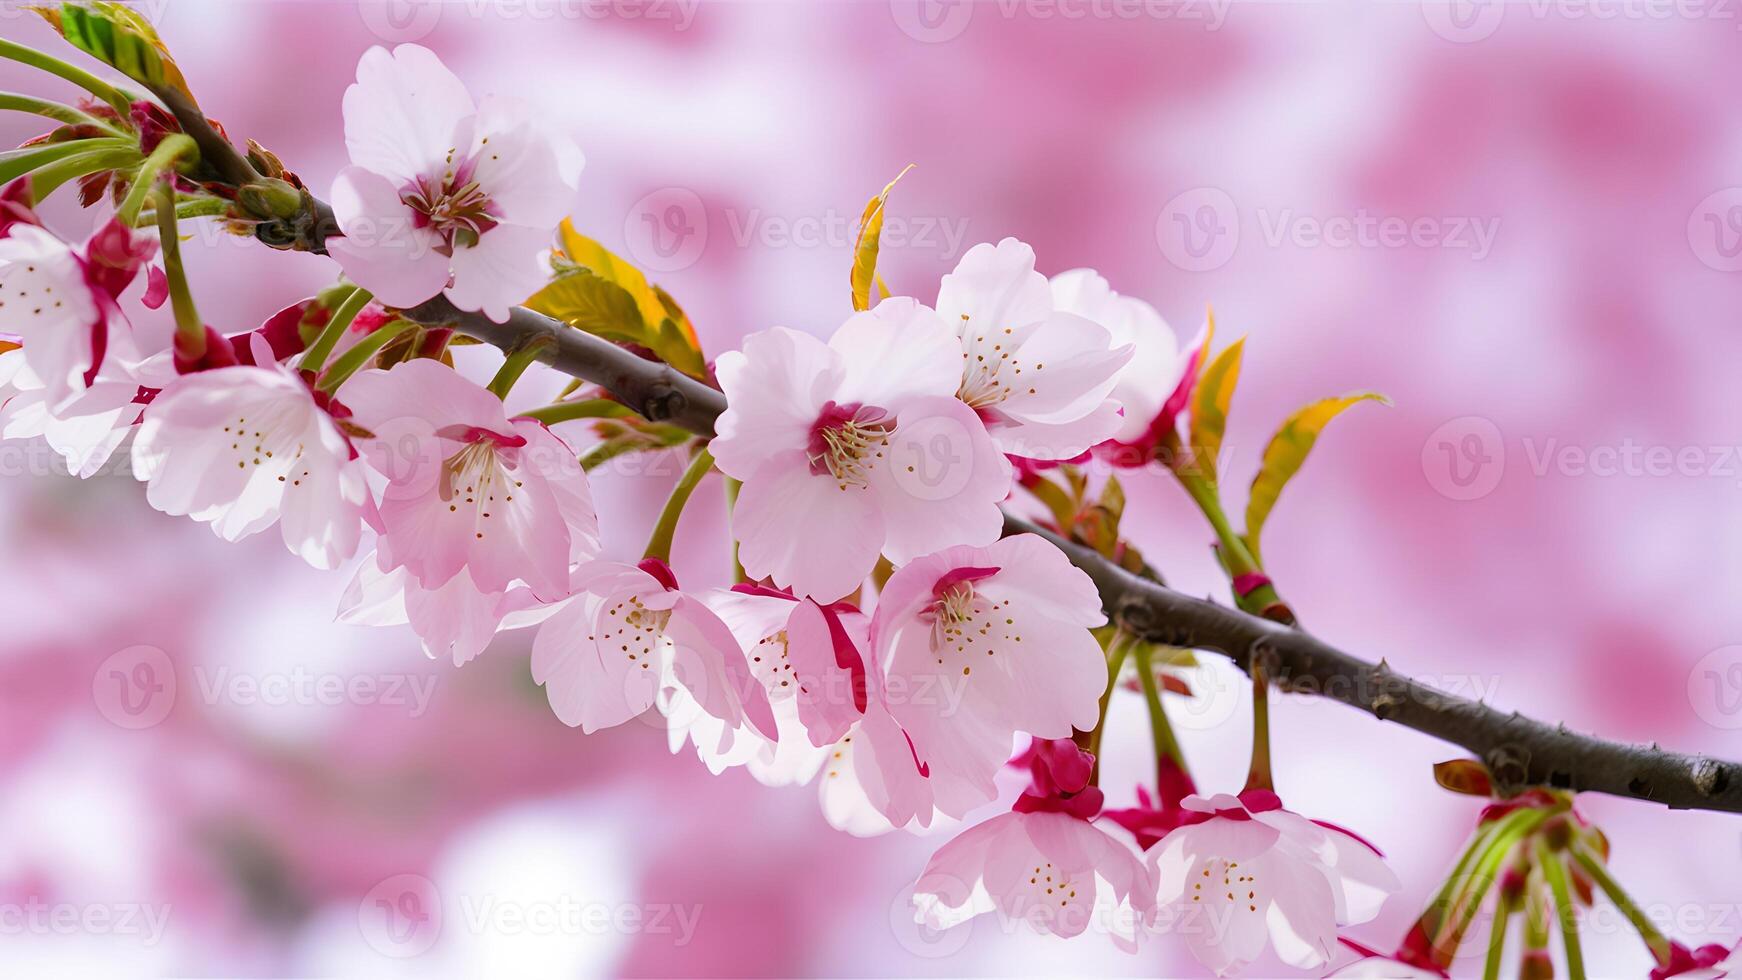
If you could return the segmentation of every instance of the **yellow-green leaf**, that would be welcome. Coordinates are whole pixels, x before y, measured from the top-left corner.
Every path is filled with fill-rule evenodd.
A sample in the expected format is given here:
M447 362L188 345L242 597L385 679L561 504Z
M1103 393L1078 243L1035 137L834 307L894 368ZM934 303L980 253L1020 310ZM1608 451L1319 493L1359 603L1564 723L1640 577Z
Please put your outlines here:
M528 307L592 334L617 342L653 347L648 329L634 298L626 290L585 268L558 277L527 301Z
M667 314L654 289L643 274L631 264L611 252L595 240L579 233L566 218L559 229L564 252L574 264L600 278L620 287L632 297L639 309L641 319L651 327L656 327Z
M1217 483L1216 460L1220 451L1226 427L1227 416L1238 379L1243 351L1243 337L1219 353L1207 366L1197 382L1192 398L1189 454L1183 465L1195 465L1209 483Z
M1389 400L1379 393L1365 392L1317 401L1304 407L1287 418L1264 450L1261 467L1252 485L1245 517L1246 539L1249 549L1258 555L1260 533L1284 486L1300 469L1322 430L1333 419L1347 409L1363 401L1373 401L1389 405Z
M567 219L560 226L564 264L569 267L528 302L528 307L609 340L643 346L677 369L697 378L706 376L706 364L692 324L676 301L660 287L649 282L642 272L589 237L579 233Z
M889 294L876 270L886 202L895 185L914 166L910 164L868 202L863 212L853 250L853 259L850 275L853 310L858 311L868 310L872 305L870 296L873 285L877 286L882 297Z
M149 21L138 12L120 3L101 0L90 3L66 3L56 7L38 8L44 17L74 46L120 71L126 76L155 91L174 90L192 100L192 95L182 74Z

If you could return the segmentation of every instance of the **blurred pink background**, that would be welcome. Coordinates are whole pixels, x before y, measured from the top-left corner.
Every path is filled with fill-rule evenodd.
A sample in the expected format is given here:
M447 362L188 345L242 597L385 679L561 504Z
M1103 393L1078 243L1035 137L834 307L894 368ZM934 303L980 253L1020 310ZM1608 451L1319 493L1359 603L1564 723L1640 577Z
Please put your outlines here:
M1397 407L1362 406L1334 424L1271 521L1264 549L1277 581L1310 628L1344 647L1469 696L1616 738L1742 756L1742 405L1735 396L1742 302L1742 14L1726 3L1246 3L1037 0L937 4L524 0L382 3L144 2L210 116L271 148L323 195L344 159L339 98L368 45L414 40L432 47L474 89L529 97L576 137L589 159L573 212L578 227L647 268L689 311L711 356L774 323L828 332L848 313L849 245L862 202L909 162L885 234L885 278L925 300L968 245L1013 234L1035 245L1045 273L1092 265L1191 335L1213 302L1222 339L1251 338L1227 443L1235 508L1270 430L1299 403L1355 389L1385 391ZM331 615L350 576L311 571L266 534L237 546L150 509L123 466L83 482L64 476L41 445L0 449L0 905L77 909L73 925L11 914L0 926L0 974L21 975L978 975L1068 973L1195 975L1183 944L1162 940L1129 957L1094 935L1062 942L984 920L937 938L908 926L904 891L945 836L853 839L826 827L811 789L766 790L740 770L716 778L649 724L587 737L558 723L527 675L527 634L508 634L463 670L425 660L409 631L339 627ZM1389 949L1454 858L1480 804L1435 788L1428 766L1458 750L1333 704L1279 697L1278 786L1292 808L1356 829L1386 851L1407 889L1354 937ZM1609 831L1619 876L1684 941L1733 943L1742 932L1742 822L1593 796L1581 808ZM332 280L334 265L207 233L187 245L202 313L222 330L243 330ZM1178 588L1224 597L1203 525L1177 487L1155 473L1130 477L1127 531ZM1174 712L1201 787L1232 792L1243 776L1249 710L1239 678L1215 662ZM615 553L636 554L675 470L668 460L599 477L600 509ZM1151 767L1140 700L1121 694L1111 716L1104 783L1117 806ZM1584 925L1593 973L1642 975L1644 948L1607 908ZM703 507L682 526L680 570L697 582L725 575L721 509ZM81 59L8 2L0 34ZM68 98L65 87L0 64L0 88ZM116 711L117 672L147 684L145 715ZM40 130L16 115L0 121L7 146ZM50 213L70 232L90 225L63 202ZM394 906L408 931L386 930L379 899ZM516 396L554 393L550 377Z

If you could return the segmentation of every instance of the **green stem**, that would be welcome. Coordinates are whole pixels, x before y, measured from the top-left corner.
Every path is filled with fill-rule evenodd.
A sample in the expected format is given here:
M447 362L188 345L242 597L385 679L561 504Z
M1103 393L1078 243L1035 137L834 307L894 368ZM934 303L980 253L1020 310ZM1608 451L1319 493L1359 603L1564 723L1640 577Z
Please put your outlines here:
M323 372L317 385L322 391L333 392L365 365L389 343L400 335L417 328L417 324L408 320L396 319L373 331L336 359Z
M34 145L0 153L0 184L6 184L21 176L40 169L52 163L96 150L119 151L130 151L133 146L132 141L116 138L90 138Z
M1640 935L1660 966L1668 967L1671 959L1672 944L1637 905L1623 888L1604 862L1583 843L1577 843L1572 849L1573 856L1629 921Z
M1242 539L1233 529L1222 507L1217 487L1199 473L1188 471L1176 473L1178 480L1211 525L1216 534L1219 546L1218 556L1231 581L1246 575L1262 575L1262 570ZM1235 601L1242 610L1291 625L1295 621L1272 584L1265 583L1242 595L1236 590Z
M36 170L32 175L33 204L39 204L65 183L102 171L130 168L138 163L140 158L136 148L128 146L94 149L57 160Z
M1523 808L1507 814L1499 820L1499 824L1476 865L1450 917L1441 923L1433 945L1437 956L1443 948L1447 963L1461 943L1465 932L1473 921L1488 890L1495 882L1502 864L1515 846L1545 821L1566 809L1565 803L1552 808Z
M748 578L740 560L739 543L736 536L731 536L730 544L732 568L732 580L735 585L747 582ZM733 478L728 477L723 481L727 507L728 523L735 510L742 486L742 482Z
M1147 644L1139 644L1135 651L1136 665L1151 724L1153 746L1158 767L1164 758L1169 759L1183 772L1187 772L1183 754L1165 712L1153 666L1153 648Z
M197 155L197 146L191 138L183 134L167 134L136 171L127 194L117 209L117 219L130 227L134 225L146 197L152 193L158 182L159 175L166 170L173 170L179 161Z
M1093 729L1079 738L1079 746L1094 756L1090 780L1090 785L1098 785L1101 756L1100 748L1111 699L1121 671L1128 656L1139 643L1137 639L1121 630L1117 630L1107 645L1108 676L1107 685L1100 699L1098 719Z
M619 402L610 399L598 398L559 402L521 412L519 415L550 425L572 420L598 418L619 418L634 415L633 410Z
M1425 932L1433 936L1437 936L1445 922L1451 918L1455 901L1461 898L1470 880L1469 871L1486 851L1489 843L1499 828L1499 821L1494 821L1480 827L1473 835L1463 853L1422 915L1421 922Z
M108 122L74 107L57 102L12 92L0 92L0 110L18 111L42 116L69 125L95 127L119 137L125 137L129 135Z
M179 220L226 215L230 207L230 203L218 197L195 197L180 201L175 207L175 215ZM135 223L135 227L142 227L156 222L155 205L152 211L141 212Z
M160 246L176 327L176 351L190 361L197 361L206 353L206 332L187 282L179 250L180 245L175 210L171 203L174 192L166 183L157 187L158 203L157 212Z
M1539 837L1535 842L1536 863L1542 870L1551 890L1565 950L1569 980L1586 980L1579 933L1572 895L1568 884L1566 868L1560 857L1550 847L1547 841Z
M330 320L307 350L299 364L299 370L319 374L327 358L356 317L371 299L373 294L358 286L351 291L333 313Z
M0 56L50 73L80 86L110 105L124 119L129 118L131 111L131 97L123 91L80 68L29 47L0 38Z
M1511 915L1516 911L1516 900L1503 891L1497 904L1494 922L1491 929L1483 976L1484 980L1498 980Z
M1274 790L1271 759L1269 712L1269 685L1262 666L1255 659L1250 665L1253 694L1253 737L1248 776L1243 791L1254 790Z
M692 493L713 466L713 458L705 446L700 448L672 491L658 519L644 556L648 558L656 558L669 563L677 523Z
M488 389L502 399L506 399L513 387L524 373L550 344L552 340L547 336L541 335L522 345L509 351L503 364L489 384Z

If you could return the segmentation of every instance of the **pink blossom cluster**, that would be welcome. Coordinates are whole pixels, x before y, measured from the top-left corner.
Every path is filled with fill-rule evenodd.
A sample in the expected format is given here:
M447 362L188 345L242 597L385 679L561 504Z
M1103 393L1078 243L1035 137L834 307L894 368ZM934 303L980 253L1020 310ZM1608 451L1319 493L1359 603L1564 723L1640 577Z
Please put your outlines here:
M915 920L941 930L989 913L1065 938L1096 931L1128 951L1152 936L1174 937L1219 975L1266 955L1300 969L1327 969L1345 944L1366 955L1342 975L1436 975L1432 959L1380 956L1340 934L1372 919L1400 885L1376 848L1354 833L1290 811L1266 785L1207 795L1162 759L1156 795L1127 810L1107 810L1097 776L1098 735L1119 662L1109 671L1110 628L1095 582L1044 536L1003 532L1016 477L1096 455L1119 466L1169 444L1197 377L1205 340L1182 347L1158 312L1085 269L1044 276L1031 247L1012 237L971 247L929 300L894 294L847 318L826 338L779 326L753 334L711 366L726 407L698 458L740 484L731 523L744 580L728 589L687 587L663 553L629 561L605 554L590 480L573 445L538 418L509 413L501 390L470 381L433 347L333 376L326 357L374 351L400 312L438 299L500 323L551 279L550 244L581 172L581 153L515 100L473 97L428 49L406 45L367 52L342 103L350 162L331 188L338 229L329 253L365 305L343 337L311 342L331 304L299 303L252 331L146 350L120 312L119 297L141 281L147 306L165 300L165 271L151 264L164 242L117 219L76 245L43 226L25 177L0 194L0 313L11 337L0 354L0 437L46 439L81 477L94 473L130 438L131 467L154 509L204 523L230 542L276 527L288 550L319 569L355 568L338 615L349 624L411 626L429 657L469 663L502 631L534 627L530 671L560 721L590 733L642 718L658 720L674 753L689 746L712 772L741 767L767 786L814 783L827 822L856 836L975 821L938 850L912 889ZM1013 765L1027 772L1027 790L1001 807L998 776ZM1727 968L1714 948L1682 953L1685 970Z

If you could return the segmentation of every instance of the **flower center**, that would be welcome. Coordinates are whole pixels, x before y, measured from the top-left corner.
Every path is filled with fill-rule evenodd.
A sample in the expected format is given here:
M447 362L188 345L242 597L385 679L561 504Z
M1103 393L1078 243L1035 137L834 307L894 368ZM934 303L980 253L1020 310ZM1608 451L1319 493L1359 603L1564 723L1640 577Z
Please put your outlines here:
M1024 371L1023 362L1014 355L1014 328L975 329L968 314L962 314L960 331L964 346L963 376L957 394L958 399L977 411L983 412L993 408L1024 387L1027 394L1034 394L1037 389L1023 384L1021 377ZM1030 368L1030 381L1044 366L1037 363Z
M872 469L888 444L888 437L894 427L894 420L881 408L854 403L843 405L830 400L824 406L812 428L807 453L812 474L829 474L843 491L849 486L866 487Z
M647 608L639 596L631 596L609 607L598 625L599 633L587 638L599 644L601 653L609 653L615 646L617 655L626 657L632 667L637 666L642 670L649 670L665 639L665 630L670 618L670 610L656 610Z
M1213 857L1201 870L1197 879L1193 881L1192 898L1193 903L1222 900L1235 906L1244 905L1249 913L1258 913L1261 906L1268 907L1268 900L1257 896L1258 880L1254 867L1242 871L1238 862Z
M474 177L475 167L471 161L453 166L454 151L449 150L448 167L439 180L421 176L401 191L401 199L414 213L416 227L432 229L444 239L447 255L455 248L474 246L481 235L499 224L499 209Z

